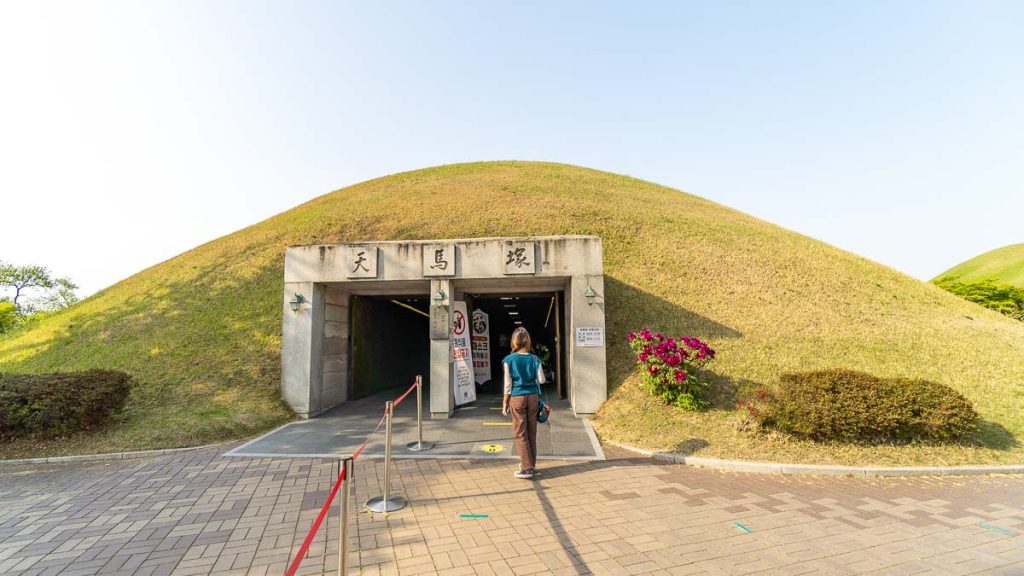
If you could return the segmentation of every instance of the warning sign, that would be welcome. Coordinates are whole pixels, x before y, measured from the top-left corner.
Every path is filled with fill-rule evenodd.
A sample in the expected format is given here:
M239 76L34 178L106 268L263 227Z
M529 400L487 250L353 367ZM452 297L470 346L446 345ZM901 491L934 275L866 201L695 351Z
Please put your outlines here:
M462 405L476 400L476 392L473 371L471 364L471 348L467 310L465 301L457 301L453 303L452 325L450 343L451 370L453 378L455 405Z

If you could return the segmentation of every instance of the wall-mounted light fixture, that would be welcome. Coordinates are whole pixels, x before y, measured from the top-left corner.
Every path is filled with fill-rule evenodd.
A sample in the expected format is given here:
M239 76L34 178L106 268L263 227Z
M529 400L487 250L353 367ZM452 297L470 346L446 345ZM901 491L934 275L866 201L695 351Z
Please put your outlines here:
M301 304L307 300L302 293L296 292L294 296L289 302L290 307L293 312L297 312Z
M588 305L594 304L594 301L598 294L593 290L591 286L588 285L584 293L585 298L587 299Z
M444 303L447 296L445 292L439 288L436 292L433 298L434 305L440 307L444 306Z

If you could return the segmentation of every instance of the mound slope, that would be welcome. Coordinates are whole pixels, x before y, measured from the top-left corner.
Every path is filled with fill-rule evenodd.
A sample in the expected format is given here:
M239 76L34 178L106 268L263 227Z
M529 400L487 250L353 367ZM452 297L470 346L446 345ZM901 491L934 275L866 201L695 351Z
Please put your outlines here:
M1010 245L984 253L955 266L937 276L935 280L947 277L954 277L964 282L992 279L998 284L1009 284L1017 287L1024 288L1024 243Z
M604 239L610 399L595 420L600 435L639 446L721 457L854 464L895 462L940 464L1020 461L1023 451L1013 438L1024 433L1024 326L883 266L698 197L628 177L560 164L517 162L492 162L446 166L388 176L330 193L250 227L198 247L122 281L17 337L0 342L0 371L40 371L96 367L124 369L139 381L123 422L97 437L32 448L49 452L147 448L197 444L253 434L291 418L278 393L283 253L288 245L374 240L595 233ZM754 438L735 431L738 415L732 404L736 389L771 381L784 371L847 367L881 375L922 377L948 384L972 399L985 421L983 445L963 448L818 446L775 438ZM627 330L644 327L705 338L717 349L715 410L687 415L642 395L625 340ZM5 447L7 457L25 452L27 447ZM453 205L471 218L452 218Z

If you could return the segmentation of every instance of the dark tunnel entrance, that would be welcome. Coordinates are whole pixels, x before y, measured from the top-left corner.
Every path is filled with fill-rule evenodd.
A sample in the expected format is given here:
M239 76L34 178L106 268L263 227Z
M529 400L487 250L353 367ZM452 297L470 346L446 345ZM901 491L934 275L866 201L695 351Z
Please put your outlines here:
M547 382L542 391L550 397L566 398L568 394L566 387L566 360L563 342L565 338L563 291L544 293L514 294L470 294L466 299L470 310L479 310L487 314L489 321L490 344L489 349L490 378L482 383L478 381L478 390L485 393L501 394L503 382L502 360L510 353L511 334L519 326L524 326L531 335L534 354L541 358Z
M400 296L353 296L350 303L351 317L351 370L352 378L349 399L359 399L391 388L406 387L412 384L417 375L422 375L425 395L429 387L430 364L429 349L429 318L427 297L422 295Z

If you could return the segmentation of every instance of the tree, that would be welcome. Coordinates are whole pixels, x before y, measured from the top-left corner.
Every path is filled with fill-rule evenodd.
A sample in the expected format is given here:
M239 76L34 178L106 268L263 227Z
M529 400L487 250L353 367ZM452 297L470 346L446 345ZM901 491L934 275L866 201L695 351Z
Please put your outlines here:
M48 294L41 299L39 304L42 309L52 311L66 308L77 302L78 298L74 291L79 287L66 277L64 278L58 278L53 280L53 286Z
M54 278L46 267L30 265L26 266L16 266L0 261L0 290L6 289L13 290L13 298L9 300L14 306L19 315L31 314L38 310L44 310L51 311L65 308L78 301L74 291L79 287L68 278ZM32 302L19 302L19 298L25 297L29 291L42 291Z
M54 287L54 281L46 268L32 265L19 267L0 261L0 287L14 288L14 295L12 301L14 305L20 307L18 301L25 291L33 288L50 289Z

